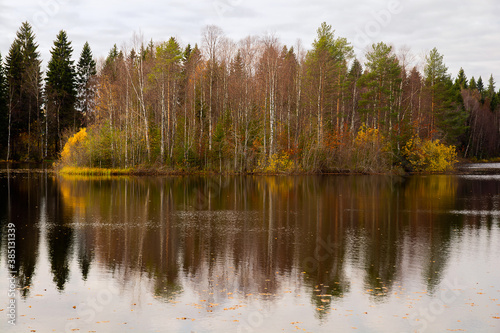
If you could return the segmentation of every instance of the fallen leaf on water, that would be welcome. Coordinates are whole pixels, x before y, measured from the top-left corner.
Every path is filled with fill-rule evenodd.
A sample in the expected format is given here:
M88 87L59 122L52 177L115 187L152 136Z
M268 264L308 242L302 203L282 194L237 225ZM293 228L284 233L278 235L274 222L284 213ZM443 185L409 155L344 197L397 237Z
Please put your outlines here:
M500 319L500 317L495 316L491 317L495 319Z

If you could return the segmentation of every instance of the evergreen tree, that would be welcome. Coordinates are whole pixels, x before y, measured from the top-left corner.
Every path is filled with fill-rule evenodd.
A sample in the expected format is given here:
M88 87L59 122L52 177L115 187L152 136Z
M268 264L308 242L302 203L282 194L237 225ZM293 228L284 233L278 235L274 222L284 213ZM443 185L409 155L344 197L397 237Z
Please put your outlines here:
M463 69L464 68L460 68L458 75L455 81L455 84L458 88L463 89L467 89L468 85L467 78Z
M382 42L377 44L373 44L366 56L367 60L366 67L367 71L360 80L360 84L365 90L362 95L360 104L367 115L371 114L374 128L378 128L382 125L385 130L391 131L395 119L397 119L399 111L395 102L400 92L399 90L401 78L401 68L391 47Z
M488 83L487 92L487 97L489 98L490 102L490 107L493 112L496 108L498 104L498 97L495 90L495 83L493 77L491 73Z
M465 134L468 129L467 122L469 115L465 108L461 91L461 89L457 89L456 85L453 84L451 79L447 78L444 83L444 92L441 98L443 98L440 111L436 116L438 120L438 125L441 129L447 142L459 146L466 145L466 139Z
M444 113L446 106L445 100L447 99L446 93L447 93L446 83L449 78L447 71L448 70L444 63L443 56L438 52L436 48L433 48L425 58L426 62L424 69L424 78L426 87L430 93L431 102L429 113L430 113L429 132L431 136L435 128L435 121L436 117Z
M480 76L477 82L477 88L480 94L481 92L481 95L484 91L484 84L481 76Z
M6 60L6 67L8 86L10 120L9 125L8 135L12 140L8 140L8 154L15 159L22 158L29 159L42 157L41 103L42 105L41 95L42 79L40 54L37 50L38 46L35 41L35 36L29 23L24 21L17 33ZM21 133L25 133L23 141L20 139Z
M430 92L431 98L431 108L430 112L431 120L431 134L435 122L445 139L450 143L455 144L459 144L460 139L467 129L466 125L467 115L463 103L461 92L453 83L447 72L447 68L444 63L443 56L439 54L435 47L426 58L426 64L424 69L425 83ZM465 82L465 73L462 77L462 82Z
M52 139L54 143L54 152L58 153L62 145L62 134L64 130L69 129L76 130L76 124L80 122L75 106L77 92L76 91L76 75L74 66L71 57L73 50L64 30L61 30L57 36L51 51L51 58L48 65L46 84L47 112L49 116L50 131Z
M86 42L83 47L77 66L76 80L77 86L77 108L81 118L83 119L85 127L88 124L90 119L92 119L92 113L94 110L94 100L96 92L96 85L94 79L97 72L96 69L96 64L93 58L89 44Z
M353 48L348 41L344 38L339 37L335 38L335 32L330 25L323 22L317 30L317 37L312 44L313 49L307 53L305 64L306 70L306 82L313 90L311 94L311 101L316 109L317 119L317 140L319 144L323 137L324 127L335 128L340 131L340 118L343 116L340 109L342 93L341 95L343 81L347 71L347 61L353 57Z
M16 158L16 147L17 137L20 133L18 122L16 121L19 117L22 97L21 91L22 81L22 57L21 44L15 39L9 50L9 53L6 59L6 71L8 95L8 121L7 144L6 160L11 160L13 156Z
M7 147L8 133L8 90L6 74L4 69L3 62L1 54L0 55L0 151L4 151Z
M469 88L472 92L473 91L477 89L477 86L476 81L474 77L472 77L469 83Z
M477 89L480 95L480 101L483 105L485 101L484 90L484 85L481 75L477 81Z

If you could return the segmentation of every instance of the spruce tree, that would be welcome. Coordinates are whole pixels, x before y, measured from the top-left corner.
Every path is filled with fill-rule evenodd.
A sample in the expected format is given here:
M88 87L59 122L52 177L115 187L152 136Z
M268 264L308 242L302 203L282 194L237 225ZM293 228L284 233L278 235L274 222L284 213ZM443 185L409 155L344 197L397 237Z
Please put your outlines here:
M2 58L0 53L0 151L4 151L7 147L8 131L8 99L7 95L8 93L7 85L7 81Z
M38 46L35 40L35 36L29 23L25 21L18 31L9 51L6 61L6 73L8 85L8 102L10 119L8 131L8 158L24 158L26 159L41 158L42 151L41 108L42 100L41 87L42 79L40 54L37 50ZM23 132L26 139L20 142L20 136Z
M472 92L473 91L477 89L477 86L476 81L474 77L472 77L469 83L469 88Z
M477 89L480 95L480 101L483 105L485 101L484 90L484 85L481 75L477 81Z
M460 68L458 75L455 81L455 85L461 90L462 89L467 89L468 85L467 82L467 78L463 69L464 68Z
M62 145L62 134L64 130L71 129L75 132L77 124L81 121L75 107L76 97L76 75L73 60L71 60L73 49L65 31L61 30L57 36L51 51L51 58L48 64L48 68L46 80L46 88L47 112L49 119L51 138L54 144L54 153L58 153Z
M495 90L495 82L492 74L491 73L488 83L487 92L487 96L490 101L490 107L493 112L496 108L498 104L498 97Z
M92 117L92 113L94 108L94 99L96 92L96 85L94 79L97 72L96 69L96 64L93 58L89 44L86 42L83 47L77 66L77 75L76 79L77 85L77 107L85 126L88 125L89 121Z
M6 60L6 72L7 82L8 114L7 148L6 156L6 160L17 159L17 138L20 132L20 121L17 120L20 118L21 111L20 111L22 100L22 95L21 91L22 83L22 76L23 70L21 45L18 40L14 40L9 50Z

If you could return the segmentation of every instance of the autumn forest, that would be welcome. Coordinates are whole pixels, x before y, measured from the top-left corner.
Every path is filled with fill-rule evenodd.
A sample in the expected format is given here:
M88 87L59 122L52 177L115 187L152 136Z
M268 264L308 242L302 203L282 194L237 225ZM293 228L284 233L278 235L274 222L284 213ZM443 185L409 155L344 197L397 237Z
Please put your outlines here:
M153 168L169 171L257 172L338 172L447 171L459 158L480 160L497 157L500 146L500 91L496 90L493 75L488 79L467 77L463 68L454 79L449 73L442 54L435 48L427 53L419 66L414 65L416 58L406 47L397 48L382 42L375 43L358 56L347 39L337 36L330 25L321 23L311 47L282 45L276 35L250 36L236 42L228 38L218 26L207 26L202 32L200 45L182 45L173 37L165 41L148 41L136 34L124 47L114 45L103 60L95 60L90 45L86 42L78 58L67 33L62 29L56 37L47 66L43 69L35 33L28 22L21 25L8 52L0 56L0 159L18 161L59 160L59 165L71 167L108 168Z

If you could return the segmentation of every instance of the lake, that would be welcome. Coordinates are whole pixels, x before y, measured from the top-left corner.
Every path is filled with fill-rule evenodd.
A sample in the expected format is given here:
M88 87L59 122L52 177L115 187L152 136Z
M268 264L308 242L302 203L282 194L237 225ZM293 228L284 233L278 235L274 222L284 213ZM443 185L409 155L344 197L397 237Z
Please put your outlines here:
M102 177L60 176L41 170L2 170L0 174L0 315L0 332L379 332L500 332L500 175L490 174L389 176L341 175L309 176L240 176ZM15 327L9 322L9 312L15 312ZM15 282L15 296L8 289Z

